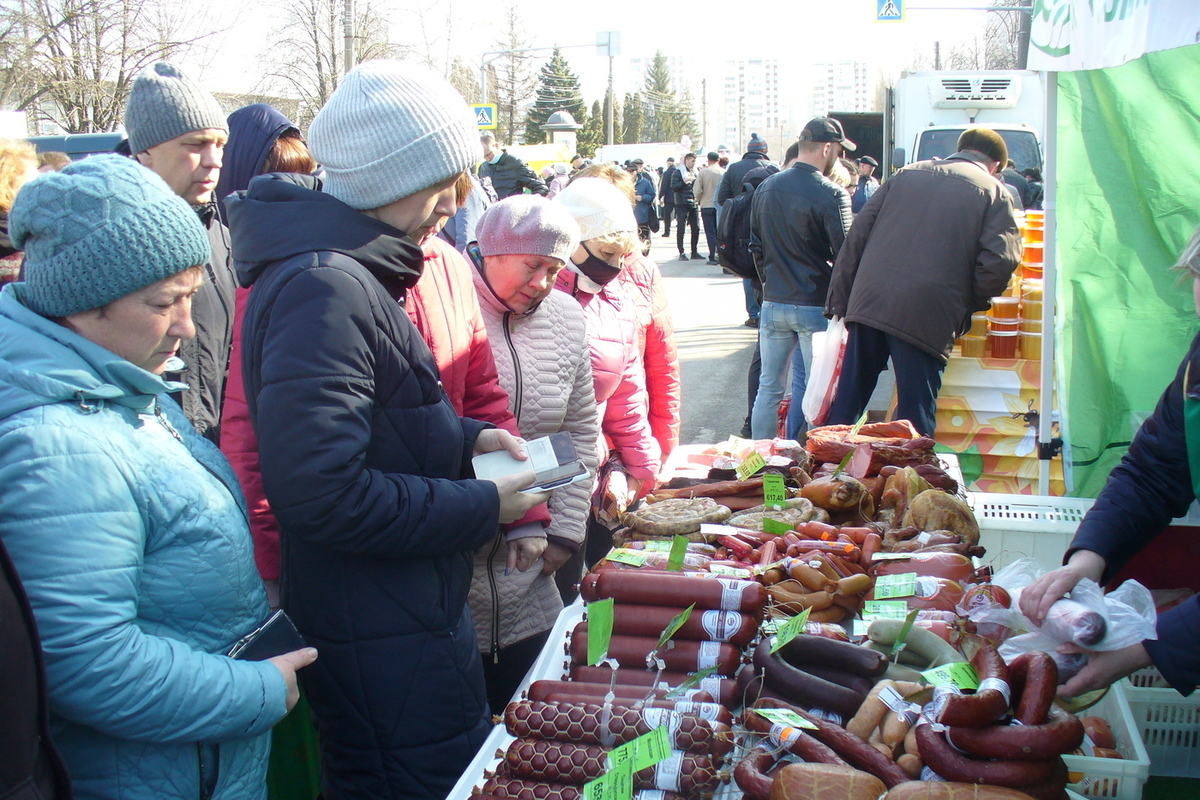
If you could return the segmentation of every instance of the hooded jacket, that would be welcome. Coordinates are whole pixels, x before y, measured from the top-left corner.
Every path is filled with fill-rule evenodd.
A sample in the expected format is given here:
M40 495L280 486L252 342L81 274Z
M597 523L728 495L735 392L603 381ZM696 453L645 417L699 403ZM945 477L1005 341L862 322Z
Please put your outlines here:
M1001 182L988 173L978 157L966 150L940 161L920 161L898 171L876 191L855 220L837 260L829 288L826 316L837 315L898 337L945 362L954 338L969 327L972 312L988 309L992 298L1002 293L1021 257L1021 240L1008 193Z
M266 161L279 137L289 131L299 133L297 126L274 107L264 103L257 103L240 108L228 116L229 136L215 193L216 198L223 206L227 195L247 189L251 180L264 172Z
M285 683L270 663L233 661L223 655L239 638L254 630L267 613L266 597L254 568L245 512L233 473L214 446L194 433L168 393L179 388L25 307L18 282L0 292L0 535L22 578L41 634L49 695L51 731L70 772L77 798L198 798L207 790L216 798L264 798L270 729L285 714Z
M636 302L622 281L615 279L594 295L580 285L580 276L568 267L559 272L554 288L572 296L583 308L587 332L602 441L599 449L602 463L610 450L617 450L629 475L643 482L653 479L660 467L660 450L650 427L644 371L638 351L638 310Z
M531 439L568 431L581 460L594 477L597 467L598 422L583 312L577 303L563 293L553 291L538 305L524 314L513 313L495 294L483 275L477 248L472 248L473 277L482 314L493 349L502 387L506 390L523 437ZM541 575L541 560L528 570L505 576L507 551L501 535L477 553L469 598L480 651L486 659L498 650L550 629L563 606L553 575ZM550 522L544 533L549 540L576 552L583 544L593 481L589 479L554 490L549 503Z
M327 792L340 798L443 798L490 731L481 665L466 603L474 551L495 536L500 503L493 483L468 479L475 438L487 424L458 417L442 389L431 351L397 302L420 277L425 257L403 233L321 192L318 178L273 173L229 201L239 278L251 288L243 329L243 364L249 408L258 439L264 487L282 531L282 602L301 632L322 653L316 664L300 673L321 734Z

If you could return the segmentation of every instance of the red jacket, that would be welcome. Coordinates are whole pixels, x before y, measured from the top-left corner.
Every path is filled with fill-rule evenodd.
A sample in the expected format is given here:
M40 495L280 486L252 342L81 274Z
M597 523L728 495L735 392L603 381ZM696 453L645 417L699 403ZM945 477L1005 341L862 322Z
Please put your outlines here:
M664 461L679 442L681 389L680 372L676 345L673 337L673 324L659 268L654 261L637 252L626 257L618 278L637 304L639 329L639 347L645 374L650 426L662 452L661 456Z
M574 296L583 306L591 356L598 414L605 443L600 447L601 461L609 450L616 450L629 474L645 483L648 492L660 467L660 449L652 434L648 413L645 374L638 351L638 310L636 301L621 281L613 281L595 295L578 287L578 274L563 268L556 281L555 288Z
M424 245L426 257L423 276L409 294L404 308L433 352L449 400L460 415L488 422L517 435L516 420L509 409L508 396L501 387L467 263L456 250L435 237ZM279 530L263 490L257 440L249 416L241 367L242 359L241 327L248 289L238 289L229 373L222 415L221 449L232 464L247 500L258 569L264 581L280 579ZM538 505L514 525L537 521L548 525L550 518L546 505Z

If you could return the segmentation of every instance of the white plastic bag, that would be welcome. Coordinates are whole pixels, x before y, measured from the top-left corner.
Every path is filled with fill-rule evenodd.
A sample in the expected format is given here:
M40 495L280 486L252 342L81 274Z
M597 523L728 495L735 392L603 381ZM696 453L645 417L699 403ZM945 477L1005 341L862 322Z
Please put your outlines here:
M824 424L835 395L842 368L847 339L847 330L842 317L832 317L825 331L814 333L812 337L812 359L801 409L807 422L811 427Z

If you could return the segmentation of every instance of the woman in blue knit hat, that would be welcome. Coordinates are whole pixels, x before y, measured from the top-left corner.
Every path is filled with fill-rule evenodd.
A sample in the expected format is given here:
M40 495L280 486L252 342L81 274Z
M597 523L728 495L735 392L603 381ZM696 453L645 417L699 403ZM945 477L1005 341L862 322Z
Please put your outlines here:
M119 156L97 156L35 179L21 189L10 215L11 238L26 252L25 279L0 292L0 534L28 594L42 639L53 737L63 755L78 798L264 798L269 732L297 700L295 671L317 657L311 647L262 662L238 661L224 655L239 639L256 629L268 612L263 586L255 570L245 508L232 471L215 446L195 433L171 395L185 387L161 378L182 342L195 334L189 311L210 246L195 212L151 171Z

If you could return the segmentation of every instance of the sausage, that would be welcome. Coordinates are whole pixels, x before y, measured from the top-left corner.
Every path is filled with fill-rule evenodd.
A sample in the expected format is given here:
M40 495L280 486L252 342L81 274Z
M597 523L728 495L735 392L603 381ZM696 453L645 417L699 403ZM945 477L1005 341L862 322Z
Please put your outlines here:
M681 640L671 642L656 653L667 669L684 672L695 672L716 666L718 674L732 676L740 665L742 655L739 649L727 643ZM647 667L646 657L658 644L658 637L648 637L612 635L608 648L608 656L624 667ZM574 664L586 664L588 653L587 622L581 622L575 628L571 637L569 652Z
M865 696L846 687L820 678L792 665L775 653L771 653L772 638L764 638L755 649L753 660L755 668L763 673L765 684L786 697L799 704L835 712L845 718L853 717L863 702Z
M661 687L663 683L672 688L680 686L693 676L683 672L665 670L660 673L642 668L618 668L616 671L618 683L628 686L650 687L655 684L657 674L657 684ZM718 702L732 707L736 706L737 691L734 679L714 674L704 678L695 688L707 693ZM576 665L571 668L570 674L571 680L607 684L612 680L611 671L608 667L595 667L584 665Z
M561 681L539 680L532 682L527 691L527 699L540 702L548 702L548 695L555 693L567 693L586 697L603 699L610 690L610 684L591 683L576 681ZM643 700L650 694L657 699L667 695L668 689L645 686L628 686L619 684L612 688L614 695L624 699ZM712 695L704 691L691 691L685 700L693 702L716 702Z
M1058 641L1069 641L1086 648L1090 648L1102 641L1107 632L1107 625L1104 617L1097 612L1079 602L1063 597L1052 604L1040 628L1040 632Z
M960 694L950 686L939 686L935 688L933 703L933 718L944 725L958 727L983 727L1007 715L1009 709L1010 695L1007 667L995 647L989 644L981 644L971 661L980 679L979 688L971 695Z
M652 493L653 503L664 499L679 498L710 497L714 498L739 496L749 494L762 494L763 484L762 475L744 480L723 481L698 484L693 486L675 489L657 489Z
M804 634L799 634L778 651L786 661L794 665L813 663L820 664L832 669L841 670L851 674L872 678L880 676L887 669L887 659L882 655L853 644L823 637Z
M1040 783L1019 787L1019 791L1037 800L1060 800L1066 795L1064 791L1069 781L1069 770L1061 757L1056 759L1058 763L1052 776L1048 779Z
M1052 704L1047 722L1039 725L991 725L980 728L966 728L950 727L946 733L947 739L952 746L971 755L984 758L1018 760L1044 760L1073 751L1082 744L1084 736L1084 726L1076 716Z
M674 639L699 640L708 640L731 643L741 647L753 640L758 631L758 622L755 618L738 612L696 608L674 635ZM662 606L615 603L612 632L619 635L650 636L657 638L683 609Z
M729 725L707 721L696 714L664 709L613 705L606 708L598 703L547 703L531 701L510 702L503 713L507 732L518 738L539 738L590 744L619 745L650 732L657 727L666 727L672 749L693 752L707 753L716 757L723 757L733 750L734 740Z
M762 743L750 750L745 757L738 762L734 769L734 778L743 795L746 800L770 800L770 792L773 781L767 774L777 761L776 755Z
M505 755L505 761L513 777L572 784L583 784L599 777L608 771L607 757L610 747L569 742L519 739L510 744ZM673 751L665 761L634 773L634 787L642 789L657 789L691 795L712 792L719 784L719 774L710 756Z
M882 690L888 687L894 687L894 682L885 680L879 682L872 688L857 712L846 724L846 730L864 741L868 741L871 735L879 726L888 710L888 708L879 695Z
M768 599L765 590L761 583L723 578L706 578L677 575L651 574L634 571L607 571L600 574L595 582L594 595L596 599L612 598L621 603L668 606L674 608L685 608L694 603L698 609L732 610L760 617Z
M773 748L782 745L790 752L807 762L813 763L846 764L845 760L827 745L813 737L810 732L799 728L790 727L774 723L749 709L743 716L743 723L748 730L756 733L768 735Z
M1030 651L1018 656L1008 665L1014 689L1019 686L1018 701L1015 705L1015 716L1023 725L1036 726L1046 722L1048 713L1054 700L1058 683L1058 670L1057 663L1049 654L1039 651Z
M816 726L816 730L811 732L812 736L828 746L851 766L873 774L885 783L889 788L909 780L908 775L890 759L871 746L838 725L805 712L787 703L768 699L761 699L754 704L754 708L786 708L798 714Z
M906 559L894 561L884 561L877 565L875 571L876 576L911 573L926 576L943 578L958 582L967 582L972 578L974 567L971 559L957 553L935 552L916 552Z
M504 774L495 774L484 783L482 795L473 795L473 798L490 796L507 800L586 800L582 786L527 780ZM682 795L671 792L644 793L635 791L632 800L685 800Z
M1002 760L981 760L960 754L949 745L944 734L936 731L928 724L919 724L916 733L920 755L923 762L938 775L948 781L996 785L1014 788L1040 783L1052 777L1061 757L1038 761Z
M920 665L924 669L962 661L962 655L952 646L931 631L914 626L909 632L905 640L905 647L901 654L901 660L905 661L904 654L908 653L916 656L924 662ZM905 619L878 619L872 621L868 628L868 638L871 642L885 646L890 651L904 625Z
M872 532L867 535L861 548L860 559L860 565L866 568L871 566L875 555L882 549L882 538L879 534Z
M819 664L811 663L802 663L793 665L811 675L847 688L866 698L875 684L873 679L868 678L848 673Z

